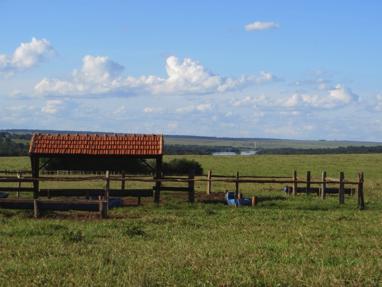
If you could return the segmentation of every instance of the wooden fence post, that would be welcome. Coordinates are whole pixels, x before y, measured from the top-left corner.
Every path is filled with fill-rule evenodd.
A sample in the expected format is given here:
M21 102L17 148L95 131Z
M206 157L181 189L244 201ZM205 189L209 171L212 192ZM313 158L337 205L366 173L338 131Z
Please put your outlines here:
M21 172L19 171L18 170L17 177L19 180L18 185L17 198L21 197L20 196L21 181Z
M344 204L345 203L344 188L344 172L340 172L340 176L339 191L339 202L340 204Z
M38 200L36 199L33 200L34 212L34 218L38 218L40 214L39 208L38 205Z
M294 197L297 193L298 184L297 183L297 172L298 171L294 170L293 177L293 183L292 194Z
M104 201L106 202L105 211L106 212L105 214L106 216L104 217L107 217L109 206L109 199L110 183L110 174L109 170L107 170L105 176L105 181L106 179L105 186L105 190Z
M154 202L158 204L160 203L160 200L161 184L162 183L161 178L163 177L162 168L162 163L163 159L162 156L156 158L156 164L155 179L156 179L155 183L155 187Z
M361 210L365 209L364 196L364 190L363 186L364 180L364 173L362 172L358 174L358 208Z
M308 195L310 193L311 181L311 172L309 171L307 171L306 180L306 194Z
M107 213L105 203L102 199L102 197L99 197L99 214L101 218L103 218L107 217Z
M211 190L212 172L213 171L209 170L207 176L207 186L206 193L207 195L211 194Z
M325 199L326 195L326 171L323 171L322 173L322 177L321 192L321 198L324 199Z
M188 180L189 178L188 185L188 198L190 203L194 203L195 201L195 187L194 174L194 170L191 170L189 173Z
M125 171L122 171L121 176L121 190L124 191L125 189Z
M235 190L235 198L238 199L239 199L239 173L238 171L236 175Z

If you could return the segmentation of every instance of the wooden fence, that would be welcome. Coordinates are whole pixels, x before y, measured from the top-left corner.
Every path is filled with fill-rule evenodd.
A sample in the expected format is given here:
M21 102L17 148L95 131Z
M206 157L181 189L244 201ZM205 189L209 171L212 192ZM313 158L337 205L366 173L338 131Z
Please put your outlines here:
M285 176L240 176L238 171L234 176L220 175L214 175L210 169L207 174L207 175L206 194L212 194L212 182L230 182L235 184L235 195L238 196L240 184L244 183L263 184L271 184L292 185L290 186L286 186L287 190L285 191L290 195L295 196L299 193L304 193L306 194L315 193L323 199L325 199L327 195L334 194L338 194L339 201L340 205L345 203L345 194L351 195L358 194L358 209L365 209L364 196L364 172L359 172L357 180L345 180L344 172L340 172L339 179L327 177L326 171L323 171L320 179L313 179L310 171L307 171L306 178L299 178L297 175L297 171L293 171L293 175L291 177ZM333 187L328 187L329 184Z
M317 194L324 200L327 195L338 194L340 205L345 203L345 194L352 195L357 192L359 209L365 209L364 194L364 174L359 172L357 180L345 180L344 172L340 173L338 179L327 177L327 173L323 171L320 179L313 179L309 170L304 178L298 177L295 170L292 176L240 176L238 171L234 176L218 175L209 170L207 175L195 177L191 172L188 177L172 176L167 176L159 178L154 178L147 176L143 176L120 174L111 175L108 171L105 175L81 176L42 176L35 178L24 176L22 172L8 173L0 176L0 183L17 183L17 186L10 187L0 186L0 191L16 192L16 198L0 198L0 207L22 209L33 209L35 218L39 216L40 210L77 210L98 211L101 217L107 217L110 197L137 197L139 205L142 197L154 197L154 202L159 203L161 191L180 192L188 192L188 202L194 203L195 199L195 182L206 183L206 194L212 194L213 183L234 183L236 198L240 197L240 186L244 184L275 184L286 185L286 191L288 195L295 196L300 193L309 194ZM79 188L73 189L36 189L32 187L25 187L25 183L56 182L82 182L85 181L104 181L104 188L96 189L83 189ZM126 189L126 181L133 182L153 183L152 188ZM53 200L52 197L78 197L80 196L86 197L86 199ZM20 198L20 192L33 192L33 198ZM113 181L121 182L121 189L110 188ZM178 183L178 186L164 185Z

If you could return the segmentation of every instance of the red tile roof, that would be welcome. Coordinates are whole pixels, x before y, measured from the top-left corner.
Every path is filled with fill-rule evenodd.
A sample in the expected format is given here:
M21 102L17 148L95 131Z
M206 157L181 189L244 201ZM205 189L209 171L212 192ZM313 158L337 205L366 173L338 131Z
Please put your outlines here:
M163 154L163 135L125 134L105 134L101 135L97 134L34 134L31 141L29 152L32 155L70 155L109 156L154 156Z

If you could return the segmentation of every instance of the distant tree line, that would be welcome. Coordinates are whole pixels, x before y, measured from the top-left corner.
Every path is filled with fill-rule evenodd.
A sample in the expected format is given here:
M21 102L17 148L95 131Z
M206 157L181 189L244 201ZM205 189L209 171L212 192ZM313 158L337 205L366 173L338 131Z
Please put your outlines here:
M210 155L213 153L218 152L229 152L240 153L241 149L239 148L234 147L230 146L220 146L198 145L182 145L178 144L166 145L165 143L165 154L172 155Z
M31 137L29 135L25 135L21 134L22 135L8 133L6 132L2 132L4 133L0 133L0 156L16 156L27 155L28 153L29 145L23 141L27 140Z
M259 149L257 150L257 154L278 154L282 155L313 154L340 154L363 153L382 153L382 145L380 146L352 146L332 148L312 148L308 149L294 148L281 148ZM20 133L0 132L0 156L24 156L28 155L29 143L32 135L29 133L24 134ZM231 152L239 154L243 149L237 147L227 146L193 145L169 144L165 144L165 154L170 155L210 155L216 152Z
M282 148L264 149L258 150L257 154L272 154L287 155L310 154L354 154L377 153L382 153L382 146L347 146L349 147L326 148L314 148L306 149L286 148Z

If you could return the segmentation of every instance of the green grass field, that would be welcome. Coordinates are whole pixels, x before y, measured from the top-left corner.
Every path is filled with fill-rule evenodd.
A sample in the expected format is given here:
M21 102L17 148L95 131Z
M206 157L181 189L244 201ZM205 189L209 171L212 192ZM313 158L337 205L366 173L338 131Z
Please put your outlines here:
M355 179L357 171L365 171L365 183L366 211L356 210L356 197L346 197L346 204L339 207L337 195L323 200L314 195L300 195L294 198L284 196L279 185L241 185L241 191L246 195L255 194L264 199L254 208L231 208L221 204L188 204L178 197L171 200L171 194L165 195L166 200L158 207L148 202L139 207L127 207L110 210L110 219L100 220L78 212L64 213L50 213L39 219L33 219L31 211L0 210L0 286L265 286L382 286L382 153L369 155L271 156L239 157L184 156L199 161L205 170L212 169L213 173L231 175L239 171L241 175L292 175L294 168L303 176L308 169L317 178L325 169L330 177L338 177L339 171L344 171L347 179ZM29 169L28 158L0 158L0 169ZM233 190L233 186L229 184L213 184L213 191ZM205 192L205 184L199 183L195 186L199 192ZM90 186L102 186L102 182L95 182Z
M257 148L264 149L290 148L303 149L328 148L334 148L352 146L377 146L382 144L378 142L349 141L321 140L304 140L282 139L275 139L257 138L247 139L223 138L184 136L179 136L165 135L165 144L191 145L212 146L230 146L238 148L253 149L255 146L255 142Z

